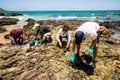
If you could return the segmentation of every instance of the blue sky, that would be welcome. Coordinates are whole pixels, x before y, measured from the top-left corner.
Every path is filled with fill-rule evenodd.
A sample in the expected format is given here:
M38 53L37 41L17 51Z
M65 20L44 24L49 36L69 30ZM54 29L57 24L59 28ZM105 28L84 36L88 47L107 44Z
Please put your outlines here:
M0 8L2 8L6 10L12 10L10 11L19 10L120 10L120 0L0 0Z

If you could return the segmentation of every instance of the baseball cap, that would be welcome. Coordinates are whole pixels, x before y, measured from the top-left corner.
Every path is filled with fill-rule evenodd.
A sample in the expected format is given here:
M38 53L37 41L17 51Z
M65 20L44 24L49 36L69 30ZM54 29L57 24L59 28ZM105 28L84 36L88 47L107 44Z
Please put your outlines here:
M77 31L75 34L75 42L76 44L80 44L82 41L84 34L82 31Z
M36 29L39 25L37 22L36 25L35 23L32 29Z

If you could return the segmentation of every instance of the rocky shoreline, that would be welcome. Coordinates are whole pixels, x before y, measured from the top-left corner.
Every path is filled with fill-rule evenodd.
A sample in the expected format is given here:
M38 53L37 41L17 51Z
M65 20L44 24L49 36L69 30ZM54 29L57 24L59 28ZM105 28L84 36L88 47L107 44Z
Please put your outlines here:
M113 37L109 37L113 35L112 33L108 35L109 34L103 34L100 39L99 49L98 52L97 57L96 68L93 70L84 68L76 68L71 66L69 62L69 57L70 53L69 51L65 52L64 51L64 50L57 47L56 46L56 33L60 27L64 24L68 24L70 27L70 32L73 37L74 30L80 25L87 21L81 20L61 20L57 21L53 20L47 20L46 23L52 30L53 36L52 34L53 42L42 46L36 45L36 47L32 50L27 50L28 46L28 44L24 45L19 45L13 46L9 43L0 45L0 79L3 80L119 80L120 78L120 40ZM25 35L26 33L27 40L30 40L32 36L35 32L31 31L31 29L35 21L36 22L41 23L43 20L36 21L32 19L28 19L30 20L27 20L27 24L23 26L25 30ZM120 26L120 21L118 21L113 23L111 22L105 24L112 25L109 27L113 28L116 26ZM86 49L87 48L91 41L87 39L83 42L82 47L83 45Z

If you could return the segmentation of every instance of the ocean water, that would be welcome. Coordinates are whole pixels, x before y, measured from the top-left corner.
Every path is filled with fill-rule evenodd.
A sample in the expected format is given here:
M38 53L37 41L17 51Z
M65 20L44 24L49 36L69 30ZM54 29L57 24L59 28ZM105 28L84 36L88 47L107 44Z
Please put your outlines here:
M23 14L25 15L21 16L16 16L13 18L17 18L21 20L27 20L28 18L32 18L36 20L65 20L70 19L85 20L92 20L90 21L99 20L103 20L101 21L105 20L112 21L116 21L120 20L120 10L105 10L101 11L97 10L90 11L91 10L87 11L15 11ZM5 13L9 13L14 11L8 11Z

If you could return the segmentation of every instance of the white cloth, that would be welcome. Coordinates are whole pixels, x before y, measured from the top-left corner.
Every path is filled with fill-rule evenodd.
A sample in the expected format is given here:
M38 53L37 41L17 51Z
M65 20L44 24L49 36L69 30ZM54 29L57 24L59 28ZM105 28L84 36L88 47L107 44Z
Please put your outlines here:
M66 33L63 33L63 29L61 28L60 28L57 35L57 41L60 41L59 37L61 36L63 38L68 38L68 42L66 43L70 44L70 34L68 30Z
M79 28L78 26L78 29L74 32L81 31L85 34L85 37L87 37L93 40L95 40L97 37L97 32L100 28L99 24L95 22L87 22L83 23Z

